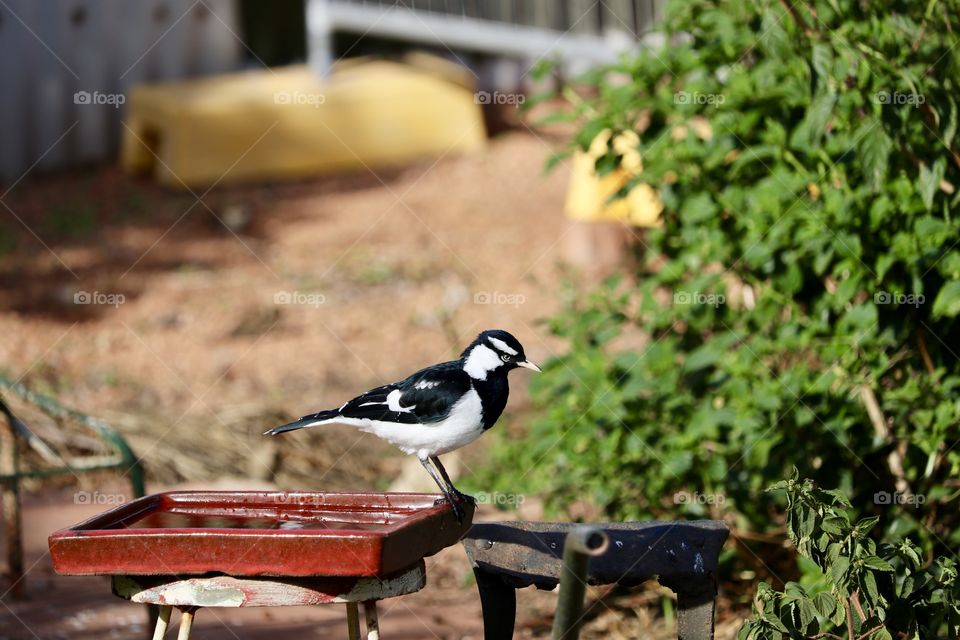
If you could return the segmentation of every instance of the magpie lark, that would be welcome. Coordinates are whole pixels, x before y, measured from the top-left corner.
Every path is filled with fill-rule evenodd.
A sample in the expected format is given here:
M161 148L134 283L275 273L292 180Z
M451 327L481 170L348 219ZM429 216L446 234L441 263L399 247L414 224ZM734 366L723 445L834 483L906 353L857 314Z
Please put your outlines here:
M401 381L375 388L345 403L338 409L321 411L267 431L264 435L275 435L303 428L335 423L350 425L388 441L408 454L415 455L443 492L461 523L465 513L457 500L472 502L472 498L458 491L452 483L438 456L469 444L496 423L506 405L509 391L507 373L520 366L540 372L540 367L527 360L522 346L514 336L504 330L488 330L481 333L464 351L458 360L441 363L421 370Z

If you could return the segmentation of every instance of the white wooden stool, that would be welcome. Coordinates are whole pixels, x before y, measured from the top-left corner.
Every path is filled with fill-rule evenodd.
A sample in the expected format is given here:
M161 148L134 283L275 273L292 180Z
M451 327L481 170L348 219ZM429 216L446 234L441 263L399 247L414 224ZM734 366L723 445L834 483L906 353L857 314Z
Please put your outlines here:
M199 577L143 576L116 575L112 582L114 594L133 602L160 606L160 612L153 636L153 640L162 640L166 634L170 619L172 608L177 607L182 613L177 640L188 640L196 611L204 607L258 607L346 603L349 640L360 640L359 603L363 603L366 623L367 640L380 640L376 601L419 591L426 585L425 567L422 560L413 567L384 578L366 577L319 577L315 578L251 577L238 578L222 575Z

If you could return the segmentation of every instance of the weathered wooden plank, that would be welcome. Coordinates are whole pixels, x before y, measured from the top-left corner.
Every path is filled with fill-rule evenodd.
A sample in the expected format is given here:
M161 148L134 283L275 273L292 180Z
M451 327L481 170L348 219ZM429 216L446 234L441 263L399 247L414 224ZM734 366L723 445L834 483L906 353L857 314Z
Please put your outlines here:
M606 0L599 7L602 14L601 19L604 35L617 32L623 33L630 36L635 36L635 27L633 23L633 7L637 0Z
M79 77L72 85L73 93L70 110L77 125L65 142L70 150L70 159L75 162L86 163L106 159L111 151L108 131L117 118L125 100L125 96L116 92L112 85L115 74L109 55L112 35L105 27L109 6L89 1L74 2L65 18L64 58L73 62L72 67Z
M34 61L22 55L31 37L29 33L19 22L13 14L19 10L22 1L14 0L7 0L6 7L0 5L0 79L3 83L4 90L0 92L0 124L3 128L4 140L0 147L0 183L7 184L19 177L19 173L23 170L23 159L25 155L27 114L29 110L25 86Z
M567 0L568 4L569 12L568 16L569 22L567 29L571 34L596 34L598 25L597 18L598 7L601 5L593 0Z
M421 590L426 584L425 566L422 561L413 568L387 578L350 578L328 579L242 578L219 576L175 579L140 576L113 576L113 594L137 603L181 606L224 607L244 607L309 605L350 602L355 603L371 601L412 593Z
M27 153L25 170L36 161L36 168L43 170L63 166L68 158L67 148L61 139L72 123L69 119L73 112L73 88L78 76L71 66L63 57L63 45L67 32L67 0L51 0L47 3L22 3L20 16L24 22L36 35L20 55L20 59L34 58L36 65L30 77L28 96L28 102L33 117L32 144Z
M191 75L205 75L222 72L236 68L241 57L243 46L240 39L238 7L235 0L205 0L205 5L200 5L194 8L192 14L188 17L187 32L187 41L194 53L189 62L189 71Z

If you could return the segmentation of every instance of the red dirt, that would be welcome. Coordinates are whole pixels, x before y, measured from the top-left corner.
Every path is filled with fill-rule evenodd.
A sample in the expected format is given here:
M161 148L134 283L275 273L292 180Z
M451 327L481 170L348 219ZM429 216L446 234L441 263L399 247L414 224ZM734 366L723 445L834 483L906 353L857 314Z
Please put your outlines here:
M0 333L16 338L0 341L0 371L71 406L108 419L126 435L147 464L152 490L187 480L208 489L227 476L257 477L283 487L321 490L385 488L402 466L391 448L344 427L284 440L275 453L258 434L279 420L340 403L353 394L456 354L480 330L497 326L513 331L534 361L546 360L558 346L538 321L557 310L563 270L561 250L572 226L561 213L568 171L562 166L544 177L549 144L531 133L497 137L482 155L443 158L401 170L324 178L301 183L217 189L203 198L167 191L109 168L25 179L4 200L24 222L0 218L0 263ZM54 576L46 551L46 535L105 508L74 504L71 490L30 483L25 516L27 555L26 601L0 597L0 638L143 638L144 610L111 596L107 579ZM482 638L479 602L463 550L455 546L428 560L428 586L423 592L382 603L384 638ZM260 610L205 610L198 615L196 638L344 637L341 606ZM657 594L624 611L604 603L583 637L625 637L642 624L649 638L671 637L656 613ZM555 594L521 592L522 637L545 637ZM525 370L512 375L514 392L504 421L520 421L527 410ZM124 296L122 304L75 305L77 292ZM83 489L123 493L124 485L98 477L83 480ZM484 465L481 443L468 451L470 465ZM295 292L305 304L275 304L284 292ZM256 480L244 480L234 488L258 487ZM484 292L500 304L482 304Z

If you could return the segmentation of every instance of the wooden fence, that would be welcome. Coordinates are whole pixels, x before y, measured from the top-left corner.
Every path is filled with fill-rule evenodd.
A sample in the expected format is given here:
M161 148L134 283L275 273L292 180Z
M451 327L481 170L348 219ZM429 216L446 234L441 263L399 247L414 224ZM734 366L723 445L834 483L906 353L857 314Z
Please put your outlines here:
M0 0L0 184L11 184L33 169L49 170L111 159L118 147L126 92L134 83L209 74L238 69L248 55L241 40L241 4L235 0ZM614 59L618 53L652 31L663 0L304 0L307 45L311 64L321 73L327 72L336 56L332 35L339 33L386 38L509 59L528 66L539 59L556 58L573 71Z
M126 90L133 84L144 81L187 77L235 69L240 65L242 49L235 1L229 0L0 0L0 182L10 184L32 168L49 169L100 161L111 157L117 148Z

